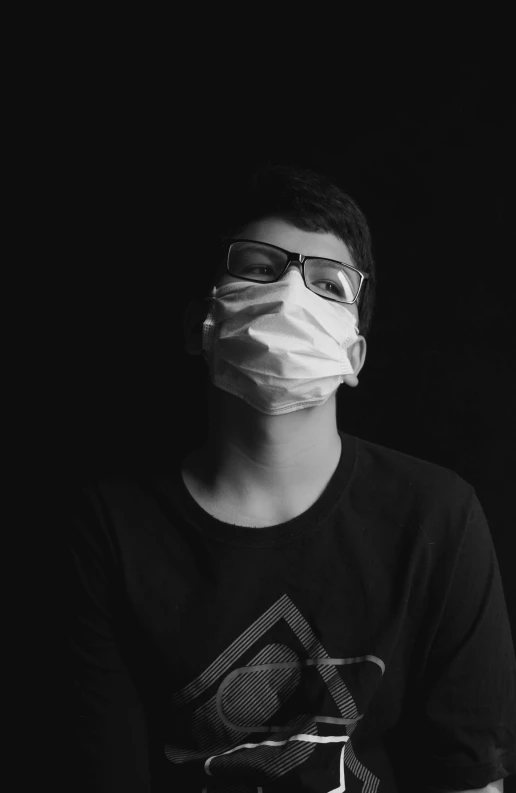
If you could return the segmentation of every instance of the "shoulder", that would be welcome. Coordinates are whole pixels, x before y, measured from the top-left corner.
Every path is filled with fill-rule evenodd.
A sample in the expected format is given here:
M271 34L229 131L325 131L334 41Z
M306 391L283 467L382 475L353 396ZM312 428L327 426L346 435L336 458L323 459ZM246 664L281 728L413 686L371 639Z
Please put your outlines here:
M397 482L408 487L425 487L444 494L453 492L466 494L473 490L472 485L465 480L455 471L439 463L417 457L397 449L390 448L374 442L356 437L356 469L358 474L364 477L370 477L375 481L384 481L391 486Z
M390 518L396 522L404 522L408 519L420 521L423 517L444 527L451 522L462 523L475 498L475 491L472 485L450 468L368 440L356 438L356 452L354 472L350 484L350 494L356 504L361 504L364 511L374 514L381 513L382 518Z

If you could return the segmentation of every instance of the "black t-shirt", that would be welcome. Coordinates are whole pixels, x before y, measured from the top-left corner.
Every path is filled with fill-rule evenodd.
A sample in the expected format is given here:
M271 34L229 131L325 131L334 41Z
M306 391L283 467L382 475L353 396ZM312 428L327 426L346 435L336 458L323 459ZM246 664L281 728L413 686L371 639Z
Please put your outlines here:
M75 749L73 790L116 793L172 791L206 793L310 793L346 790L350 793L412 793L428 784L454 789L477 788L516 772L516 661L499 568L486 518L473 488L453 471L341 432L342 452L337 469L317 502L297 518L276 526L257 529L234 526L213 518L196 503L183 483L179 467L167 475L112 477L81 486L65 507L69 615L71 744Z

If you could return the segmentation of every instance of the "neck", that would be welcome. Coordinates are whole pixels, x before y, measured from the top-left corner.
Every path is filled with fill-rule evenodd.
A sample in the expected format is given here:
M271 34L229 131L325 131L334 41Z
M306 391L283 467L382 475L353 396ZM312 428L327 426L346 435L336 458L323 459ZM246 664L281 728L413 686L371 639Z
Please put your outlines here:
M256 410L239 398L210 385L209 413L210 425L208 441L197 454L208 488L214 492L224 492L243 500L263 496L288 498L301 490L318 490L322 482L326 483L340 460L341 443L337 428L335 393L324 405L308 408L277 416L266 415Z

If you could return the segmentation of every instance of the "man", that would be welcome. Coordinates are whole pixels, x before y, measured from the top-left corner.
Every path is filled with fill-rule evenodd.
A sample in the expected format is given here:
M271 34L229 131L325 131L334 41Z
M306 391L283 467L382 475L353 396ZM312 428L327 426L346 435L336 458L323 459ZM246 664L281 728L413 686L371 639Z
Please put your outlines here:
M121 477L84 486L73 510L70 543L71 590L76 599L71 639L79 757L90 790L273 791L502 791L504 778L516 772L515 657L498 566L485 516L472 487L452 471L351 436L336 426L336 395L341 387L357 387L365 359L376 282L368 224L356 203L321 174L289 167L270 167L256 173L224 235L214 271L207 273L209 291L192 300L184 315L185 347L209 372L209 434L201 448L191 450L177 472L136 478Z

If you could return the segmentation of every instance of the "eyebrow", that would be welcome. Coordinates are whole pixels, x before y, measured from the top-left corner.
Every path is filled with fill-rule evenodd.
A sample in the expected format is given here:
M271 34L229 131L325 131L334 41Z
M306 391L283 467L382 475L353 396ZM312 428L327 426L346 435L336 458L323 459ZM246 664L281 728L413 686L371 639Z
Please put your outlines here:
M338 264L342 266L349 266L353 267L355 266L350 263L341 261L342 260L335 260L330 257L326 257L326 256L323 257L319 256L307 255L306 258L309 259L323 259L327 261Z
M353 268L356 267L349 262L344 262L340 260L336 260L329 256L318 256L311 254L312 255L305 254L301 252L296 252L306 257L304 259L321 259L333 262L342 266L349 266ZM287 254L287 251L279 246L275 245L271 243L267 243L259 240L243 240L247 245L251 245L256 244L267 246L280 251Z

